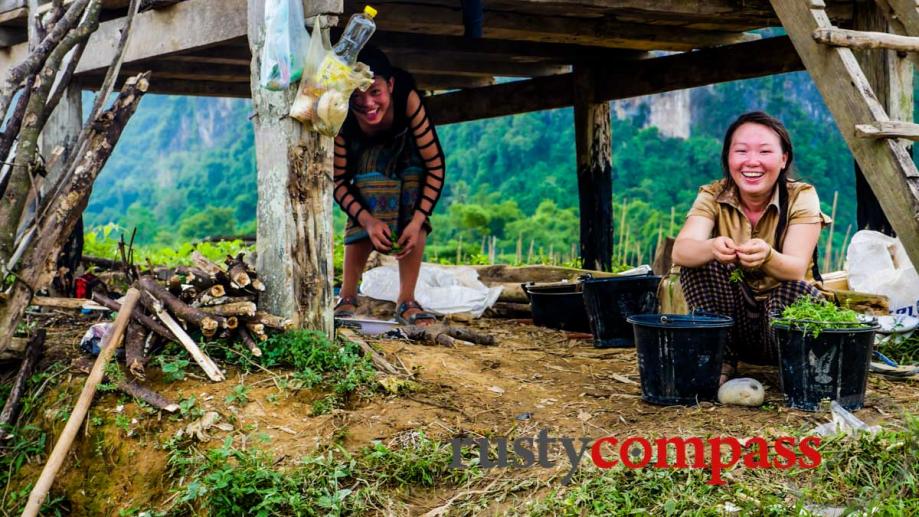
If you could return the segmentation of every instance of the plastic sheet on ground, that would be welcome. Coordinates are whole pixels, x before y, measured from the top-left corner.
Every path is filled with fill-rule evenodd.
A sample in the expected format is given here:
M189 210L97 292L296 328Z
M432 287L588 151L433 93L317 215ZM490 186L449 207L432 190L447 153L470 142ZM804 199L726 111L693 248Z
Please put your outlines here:
M478 318L496 302L502 290L501 287L488 287L478 280L478 274L475 269L468 267L444 267L422 264L415 292L416 299L424 309L444 315L457 313L468 312ZM360 289L362 295L381 300L396 302L399 291L399 278L398 265L389 265L375 268L364 273Z

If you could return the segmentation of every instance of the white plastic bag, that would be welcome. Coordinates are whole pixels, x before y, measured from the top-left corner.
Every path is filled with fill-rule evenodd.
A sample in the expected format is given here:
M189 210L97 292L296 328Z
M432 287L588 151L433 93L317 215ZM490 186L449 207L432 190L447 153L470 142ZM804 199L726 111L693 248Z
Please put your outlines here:
M471 267L454 267L446 268L422 264L416 289L416 299L425 310L442 314L469 312L475 317L480 317L485 310L496 302L502 290L501 287L488 288L478 280L478 273ZM361 294L377 299L396 302L399 294L399 274L397 265L376 267L364 273L360 289Z
M900 240L875 231L864 230L856 233L847 249L847 260L849 279L849 285L852 290L888 296L890 303L891 313L914 315L919 314L919 275L909 259Z
M307 47L308 39L301 0L267 0L265 4L265 39L262 51L259 80L261 86L267 89L281 91L286 89L301 78L303 71L303 62Z

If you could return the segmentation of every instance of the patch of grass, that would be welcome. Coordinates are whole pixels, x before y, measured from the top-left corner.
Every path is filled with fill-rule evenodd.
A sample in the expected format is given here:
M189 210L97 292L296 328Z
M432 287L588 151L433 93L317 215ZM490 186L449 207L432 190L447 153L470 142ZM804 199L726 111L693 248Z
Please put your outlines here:
M723 515L730 509L738 515L811 515L805 508L818 506L841 507L849 511L871 510L868 515L916 515L919 511L919 493L915 490L919 475L919 418L907 416L905 428L879 432L876 436L861 435L854 439L841 435L825 439L819 448L823 463L814 469L771 470L738 468L725 472L726 484L722 486L708 485L709 473L705 470L647 468L629 471L620 464L610 470L599 470L593 467L579 469L567 487L559 487L544 498L531 502L522 513L532 515L623 515L635 513L650 515Z
M829 329L866 327L867 324L860 322L855 311L837 306L829 301L807 297L801 297L792 304L785 307L780 317L772 321L773 326L785 326L811 334L815 337L819 335L821 331Z
M293 387L313 388L318 387L331 391L330 400L321 404L337 408L355 393L372 391L376 374L371 362L362 356L359 348L356 344L346 341L331 342L322 332L308 330L296 330L272 336L262 348L265 352L262 358L263 365L267 367L278 366L288 366L295 369Z
M4 487L0 501L0 508L4 514L14 515L22 512L32 487L31 481L25 483L19 474L22 466L28 463L43 464L48 450L48 441L52 438L47 431L30 423L35 417L37 408L48 399L46 390L59 375L68 370L68 366L61 363L55 363L43 371L33 374L27 382L26 390L20 402L21 406L18 420L21 424L16 427L3 429L13 435L3 443L3 448L0 454L0 475L4 480ZM41 515L66 515L66 500L52 493L41 509Z
M207 452L201 452L191 446L173 442L168 444L170 476L180 482L174 513L204 514L216 516L244 515L327 515L358 514L391 510L397 503L386 493L387 489L412 486L419 487L464 483L477 478L482 471L470 467L456 474L448 468L452 454L448 445L435 442L416 432L412 444L393 450L379 443L354 455L338 447L303 459L299 464L288 468L275 469L276 460L266 452L258 449L243 450L234 447L232 437L228 437L220 447Z

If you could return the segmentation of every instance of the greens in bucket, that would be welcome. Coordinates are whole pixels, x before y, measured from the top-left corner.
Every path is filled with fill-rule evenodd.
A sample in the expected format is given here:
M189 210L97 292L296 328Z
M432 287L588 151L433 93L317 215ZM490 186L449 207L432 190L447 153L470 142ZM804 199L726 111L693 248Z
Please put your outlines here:
M780 317L773 319L772 324L785 326L813 334L814 338L822 331L828 329L857 328L870 326L870 324L860 321L856 312L850 309L839 307L829 301L807 297L801 297L792 304L785 307Z

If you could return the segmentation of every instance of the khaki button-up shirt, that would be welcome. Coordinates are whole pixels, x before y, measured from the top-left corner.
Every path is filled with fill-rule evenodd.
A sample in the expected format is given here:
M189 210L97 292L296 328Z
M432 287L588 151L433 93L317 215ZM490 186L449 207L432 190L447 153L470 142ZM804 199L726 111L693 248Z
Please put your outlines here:
M754 227L741 208L740 199L735 186L728 187L722 179L701 187L688 216L700 216L712 219L715 223L711 237L722 236L730 237L736 244L742 244L754 238L760 238L775 248L775 232L779 222L779 192L777 187L773 191L773 195L765 211ZM807 224L820 223L825 226L832 222L830 218L821 211L818 195L814 187L804 182L788 182L788 222L782 237L783 243L790 226L797 224ZM779 281L759 272L749 272L744 275L745 282L758 294L766 293L779 285ZM813 261L807 267L806 280L814 282L812 273Z

